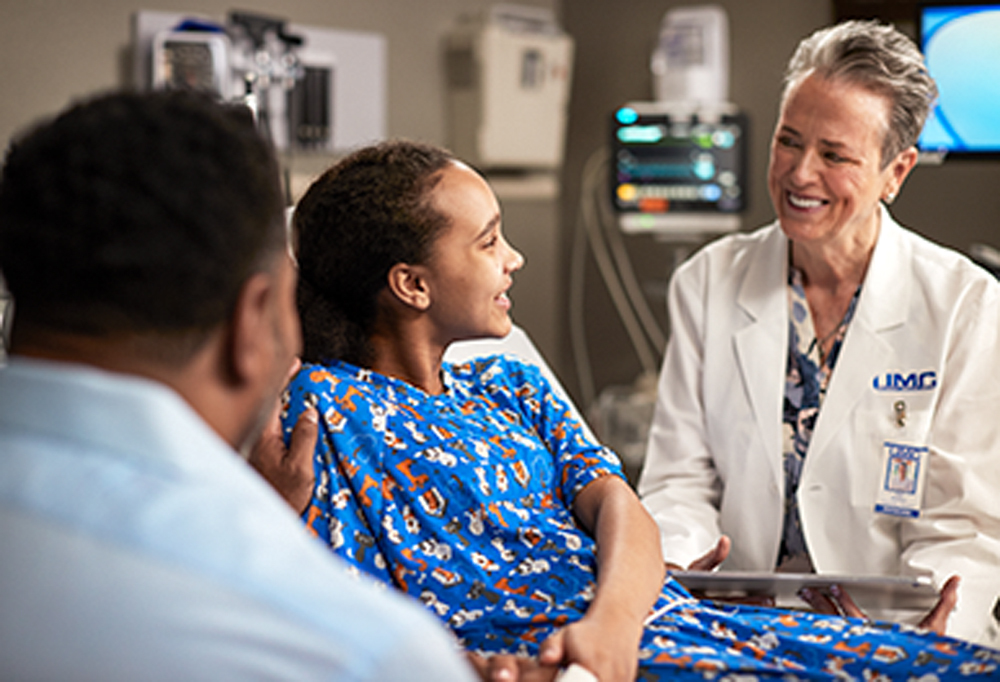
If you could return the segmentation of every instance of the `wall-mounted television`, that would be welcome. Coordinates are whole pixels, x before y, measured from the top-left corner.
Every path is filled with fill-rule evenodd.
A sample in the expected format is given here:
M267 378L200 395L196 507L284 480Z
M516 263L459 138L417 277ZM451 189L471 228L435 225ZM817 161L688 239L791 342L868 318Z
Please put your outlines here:
M927 121L918 143L921 152L942 153L948 157L973 158L1000 158L1000 2L951 4L941 3L924 3L918 7L918 28L921 47L929 70L939 87L939 99Z

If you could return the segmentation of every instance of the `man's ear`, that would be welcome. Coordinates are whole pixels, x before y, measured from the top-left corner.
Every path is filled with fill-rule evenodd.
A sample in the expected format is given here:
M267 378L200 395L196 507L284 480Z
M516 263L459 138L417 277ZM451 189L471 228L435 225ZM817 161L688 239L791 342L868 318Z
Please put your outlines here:
M249 277L242 286L231 316L228 363L232 379L239 384L253 382L262 374L267 374L270 370L269 363L273 358L273 349L268 345L274 342L273 336L271 307L275 304L273 300L277 293L277 285L274 274L265 271L256 273Z
M402 263L398 263L389 270L387 281L389 291L400 301L404 304L419 311L424 311L431 305L431 299L430 288L421 266Z

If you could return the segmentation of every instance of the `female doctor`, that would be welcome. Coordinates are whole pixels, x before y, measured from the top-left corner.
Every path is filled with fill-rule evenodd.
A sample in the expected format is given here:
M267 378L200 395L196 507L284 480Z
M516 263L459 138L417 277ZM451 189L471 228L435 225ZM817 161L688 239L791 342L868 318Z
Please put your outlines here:
M639 492L659 524L666 561L684 566L707 551L732 548L722 568L734 570L790 570L842 574L931 575L938 588L953 574L961 577L957 609L949 619L949 634L996 646L1000 640L992 613L1000 588L1000 283L964 257L931 243L898 225L887 211L917 159L915 143L937 91L914 44L895 29L872 22L849 22L819 31L803 41L791 59L771 149L768 186L778 221L753 233L729 235L702 250L675 272L668 297L672 331L659 382L658 400Z

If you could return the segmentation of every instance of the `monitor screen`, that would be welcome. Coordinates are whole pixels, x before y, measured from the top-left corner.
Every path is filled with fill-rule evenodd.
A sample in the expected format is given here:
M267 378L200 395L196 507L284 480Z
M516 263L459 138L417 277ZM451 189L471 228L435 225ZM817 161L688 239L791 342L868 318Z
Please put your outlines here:
M967 3L963 4L925 4L920 7L918 20L920 43L929 70L939 87L939 99L927 121L918 143L920 150L926 152L944 152L949 156L972 157L1000 157L1000 3Z
M745 151L748 138L746 118L743 113L725 114L704 121L697 116L677 116L651 108L623 106L614 113L612 127L612 170L610 174L613 205L619 213L661 214L682 213L736 213L745 209L746 193Z

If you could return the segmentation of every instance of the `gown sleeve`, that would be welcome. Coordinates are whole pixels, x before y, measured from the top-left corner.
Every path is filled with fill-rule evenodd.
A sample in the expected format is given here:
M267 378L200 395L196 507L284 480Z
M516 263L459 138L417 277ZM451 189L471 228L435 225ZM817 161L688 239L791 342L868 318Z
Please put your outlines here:
M335 553L380 581L391 584L393 580L377 541L380 534L373 531L370 520L379 518L379 510L382 500L380 486L381 477L377 443L372 434L344 433L349 426L341 411L345 409L364 409L364 403L348 383L342 382L320 366L304 365L287 387L282 413L283 431L286 443L299 416L310 404L318 411L320 427L313 461L316 480L312 500L302 516L309 531L331 547ZM342 457L335 447L334 442L351 444L357 457Z
M506 356L488 359L493 368L483 367L480 377L488 384L488 391L496 396L509 400L531 426L554 458L556 471L556 494L564 504L571 507L576 495L590 482L609 475L624 477L620 461L613 451L592 439L575 416L575 412L555 390L537 367Z

